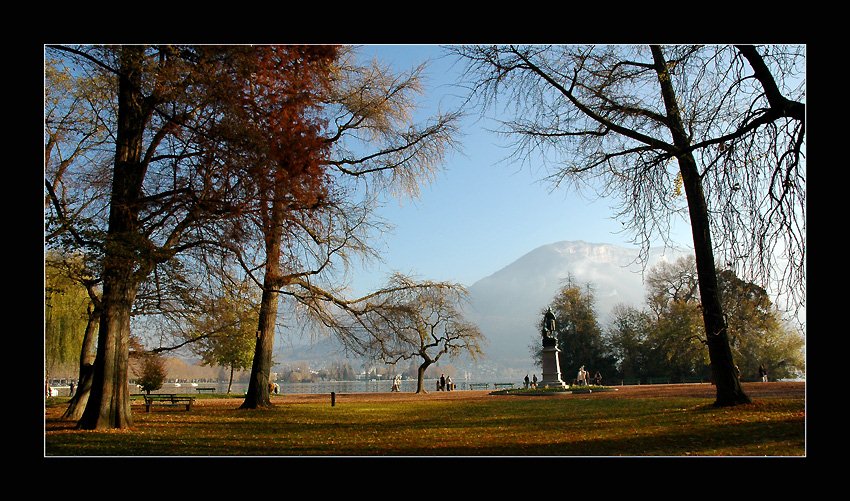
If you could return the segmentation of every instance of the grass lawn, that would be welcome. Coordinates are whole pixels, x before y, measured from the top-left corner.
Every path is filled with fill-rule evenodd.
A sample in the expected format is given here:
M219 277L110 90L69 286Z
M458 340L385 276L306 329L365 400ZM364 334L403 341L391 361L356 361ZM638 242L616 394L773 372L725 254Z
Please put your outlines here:
M804 395L754 397L754 403L730 408L713 408L711 398L688 396L620 398L603 394L544 397L500 396L466 390L444 399L437 395L384 394L380 397L339 395L333 408L327 396L298 399L287 395L273 397L274 409L251 411L237 409L242 399L199 398L192 410L157 408L146 414L143 407L134 405L134 426L131 430L83 431L74 429L75 423L58 420L66 405L58 401L47 404L45 418L45 456L504 456L805 456L805 399Z

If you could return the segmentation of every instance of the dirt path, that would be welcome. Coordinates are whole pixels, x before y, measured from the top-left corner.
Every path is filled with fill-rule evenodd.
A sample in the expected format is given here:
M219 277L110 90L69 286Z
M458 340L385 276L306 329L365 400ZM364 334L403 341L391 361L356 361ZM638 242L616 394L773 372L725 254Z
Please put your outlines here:
M471 401L484 399L503 398L633 398L674 397L687 397L715 399L715 387L707 382L702 384L665 384L618 386L616 391L595 393L590 395L562 393L538 397L491 395L491 390L460 390L449 392L430 391L426 394L417 394L409 392L357 393L336 393L336 403L341 404L347 402L367 402L445 400ZM786 397L791 398L805 398L805 383L799 382L789 383L774 382L770 383L743 383L744 390L752 398ZM273 403L330 403L330 392L321 394L292 394L276 395L272 397ZM198 399L195 405L203 406L232 405L237 399Z

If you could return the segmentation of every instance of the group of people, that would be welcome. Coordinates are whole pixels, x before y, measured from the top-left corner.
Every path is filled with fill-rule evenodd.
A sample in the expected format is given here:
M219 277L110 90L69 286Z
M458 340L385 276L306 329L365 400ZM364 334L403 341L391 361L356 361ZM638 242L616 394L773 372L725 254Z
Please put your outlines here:
M579 369L577 376L574 382L575 385L589 385L589 373L583 364ZM533 388L531 389L537 388L538 379L535 373L530 380L528 373L524 379L524 386L526 389ZM593 377L592 382L597 385L602 385L602 375L598 370Z
M579 369L576 380L576 385L590 385L589 376L589 371L586 370L583 364ZM593 384L598 385L602 385L602 374L597 370L592 379Z
M450 376L446 377L445 374L441 374L440 378L437 382L437 391L451 391L456 389L454 384Z
M280 390L280 388L278 384L274 382L269 382L268 386L270 395L271 394L279 394Z
M400 392L401 375L396 375L393 380L392 386L391 389L392 392Z
M589 371L586 370L583 364L579 369L575 383L578 385L585 385L585 386L590 384L589 377ZM592 379L593 384L601 386L602 384L602 374L597 370Z

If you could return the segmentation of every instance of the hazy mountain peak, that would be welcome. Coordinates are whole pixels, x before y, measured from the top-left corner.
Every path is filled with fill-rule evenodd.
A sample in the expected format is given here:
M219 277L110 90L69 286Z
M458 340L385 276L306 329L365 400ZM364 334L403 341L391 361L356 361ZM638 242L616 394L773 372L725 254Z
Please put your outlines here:
M464 312L468 320L478 325L486 339L484 363L503 372L520 371L524 374L535 369L528 348L534 343L540 343L536 325L540 315L570 276L574 285L583 286L589 282L595 294L597 315L604 326L613 307L620 303L637 307L643 307L645 294L641 265L637 260L640 251L615 245L580 241L561 241L537 247L501 269L468 287L470 303ZM287 345L285 359L326 360L344 356L337 341L331 338L302 347ZM647 269L661 260L671 261L685 253L654 248L650 253Z
M590 283L595 295L597 315L603 324L607 321L614 306L620 303L637 307L643 307L645 292L638 248L627 248L611 244L589 243L582 241L561 241L538 247L496 272L470 286L470 307L467 312L469 319L478 324L489 341L488 358L511 367L530 367L531 361L528 347L538 336L536 325L540 311L547 306L560 288L571 278L573 284L581 286ZM666 249L651 249L646 269L663 260L674 260L685 252Z

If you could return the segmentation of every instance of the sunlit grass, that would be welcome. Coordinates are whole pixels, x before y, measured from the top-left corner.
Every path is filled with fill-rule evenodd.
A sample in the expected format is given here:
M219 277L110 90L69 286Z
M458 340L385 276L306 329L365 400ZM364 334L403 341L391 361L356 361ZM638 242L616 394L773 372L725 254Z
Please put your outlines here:
M228 406L197 406L190 412L174 410L135 412L132 430L99 432L74 430L73 424L48 419L45 443L45 455L146 456L353 456L387 455L396 456L552 456L754 456L800 456L805 454L805 412L803 399L767 398L735 408L715 408L702 398L592 399L547 398L495 399L470 401L435 400L376 403L349 402L331 407L326 403L278 404L271 410L247 411Z

